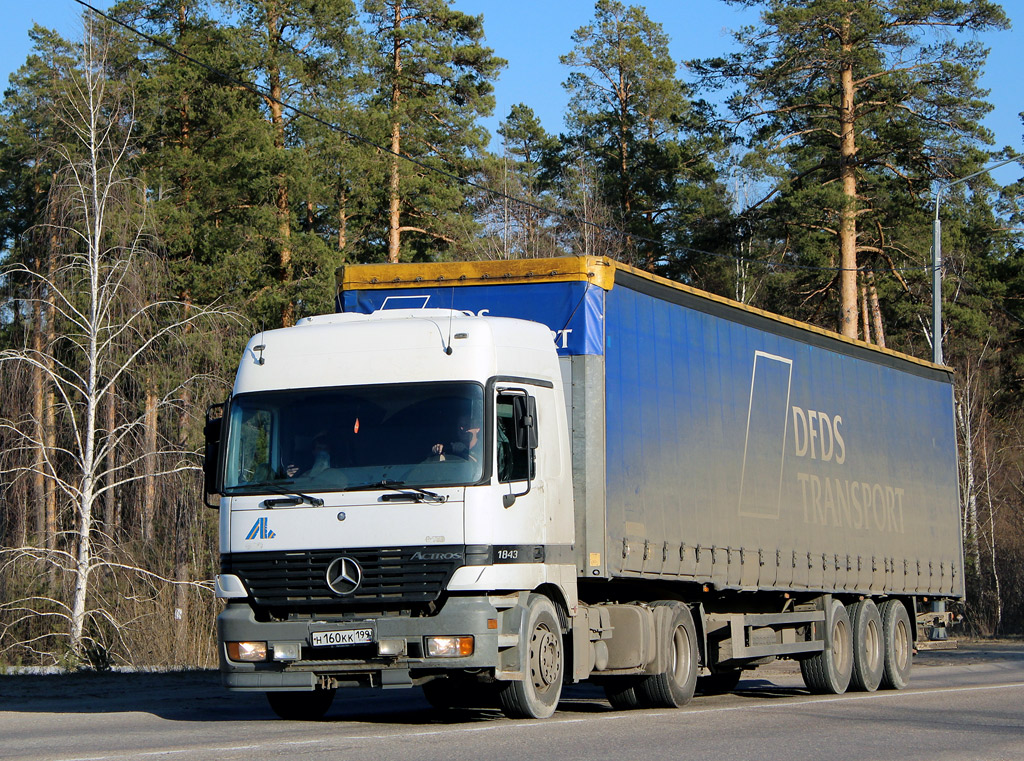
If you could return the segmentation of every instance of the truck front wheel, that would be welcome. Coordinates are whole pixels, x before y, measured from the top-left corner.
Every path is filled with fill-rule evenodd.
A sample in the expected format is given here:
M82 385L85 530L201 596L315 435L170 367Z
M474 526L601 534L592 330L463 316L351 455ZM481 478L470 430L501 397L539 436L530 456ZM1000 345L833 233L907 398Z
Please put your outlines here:
M684 604L673 602L654 603L671 607L672 612L667 634L659 644L663 651L664 662L668 665L664 673L644 677L637 688L641 702L645 707L658 708L679 708L689 703L694 694L697 677L697 652L695 626L689 609Z
M275 691L266 693L270 707L279 718L287 720L314 721L322 719L332 704L335 694L335 690L316 689L312 691Z
M528 599L520 641L522 649L523 681L512 681L502 686L500 696L503 712L510 718L547 718L553 714L559 701L563 681L565 654L561 629L554 605L548 598L538 594L531 594Z

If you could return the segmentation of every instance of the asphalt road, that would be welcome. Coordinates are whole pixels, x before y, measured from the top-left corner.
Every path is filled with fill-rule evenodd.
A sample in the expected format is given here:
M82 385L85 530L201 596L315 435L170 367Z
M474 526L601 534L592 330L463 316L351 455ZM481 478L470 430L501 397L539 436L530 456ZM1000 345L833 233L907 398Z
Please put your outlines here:
M924 652L916 659L911 686L905 691L825 697L808 696L793 664L782 663L750 672L735 695L698 697L686 709L613 712L599 691L589 687L568 688L556 715L547 721L509 721L497 712L438 712L430 708L418 690L341 692L326 720L318 723L277 721L260 695L236 695L222 690L215 672L46 676L0 676L0 760L43 760L197 759L201 761L285 759L441 761L524 759L674 759L726 759L843 761L914 759L933 761L1021 761L1024 757L1024 643L966 645L954 652Z

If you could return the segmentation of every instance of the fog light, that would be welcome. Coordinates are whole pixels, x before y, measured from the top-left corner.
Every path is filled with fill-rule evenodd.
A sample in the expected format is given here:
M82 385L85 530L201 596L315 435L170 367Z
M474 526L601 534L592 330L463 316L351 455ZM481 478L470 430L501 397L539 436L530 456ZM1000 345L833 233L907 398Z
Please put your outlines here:
M273 655L274 661L283 661L298 660L300 657L300 643L272 643Z
M400 656L405 654L406 650L406 641L403 639L381 639L378 643L378 653L382 656Z
M474 651L474 638L470 636L443 636L439 637L426 637L426 652L429 657L464 657L472 655Z
M267 660L267 642L227 642L228 657L233 661L256 662Z

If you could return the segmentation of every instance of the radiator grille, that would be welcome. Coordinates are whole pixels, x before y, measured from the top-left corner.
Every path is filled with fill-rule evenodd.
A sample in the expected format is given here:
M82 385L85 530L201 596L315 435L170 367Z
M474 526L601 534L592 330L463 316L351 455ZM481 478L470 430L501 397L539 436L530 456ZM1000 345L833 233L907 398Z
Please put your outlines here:
M221 571L239 576L245 584L256 604L262 607L280 610L342 610L374 607L385 608L430 603L438 598L456 569L465 564L465 546L436 546L371 549L342 549L284 552L237 553L221 557ZM363 574L361 585L349 595L338 595L327 586L326 572L331 562L340 557L353 558L361 566Z

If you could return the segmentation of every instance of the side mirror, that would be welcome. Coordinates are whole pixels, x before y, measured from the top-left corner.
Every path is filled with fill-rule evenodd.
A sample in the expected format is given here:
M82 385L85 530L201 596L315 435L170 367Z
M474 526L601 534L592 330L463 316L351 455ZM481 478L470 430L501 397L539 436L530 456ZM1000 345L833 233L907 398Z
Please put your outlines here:
M531 490L533 459L533 452L538 446L537 410L535 398L524 392L512 398L513 426L515 439L514 444L517 449L526 451L527 464L526 471L526 488L523 492L517 493L510 492L503 495L503 505L506 509L511 507L518 497L526 496Z
M203 465L204 477L204 503L208 507L219 508L219 504L212 504L207 497L211 494L221 494L220 469L221 436L223 425L223 416L226 402L209 406L206 413L206 422L204 426L204 461Z
M533 396L524 395L513 397L513 415L515 435L515 444L518 449L535 449L538 445L538 434L536 422L537 418L536 411L536 400Z

